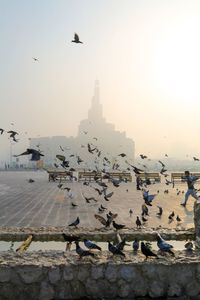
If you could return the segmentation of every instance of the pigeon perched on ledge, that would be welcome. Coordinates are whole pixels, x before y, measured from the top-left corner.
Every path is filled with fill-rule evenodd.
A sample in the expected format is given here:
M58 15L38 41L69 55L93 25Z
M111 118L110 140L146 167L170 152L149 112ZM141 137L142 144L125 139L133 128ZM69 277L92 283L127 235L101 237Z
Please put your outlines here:
M90 256L94 257L94 253L91 252L87 250L82 249L80 246L78 241L75 241L76 249L76 253L78 254L80 259L85 256Z
M101 247L100 247L91 241L86 239L84 239L84 244L87 248L91 250L92 249L96 249L100 251L102 250Z
M112 242L108 242L108 250L114 255L120 255L124 257L125 257L125 254L119 249L115 246L110 243Z
M167 252L173 255L174 257L174 253L171 249L173 248L173 246L166 242L160 235L161 234L157 234L157 245L159 249L163 252Z

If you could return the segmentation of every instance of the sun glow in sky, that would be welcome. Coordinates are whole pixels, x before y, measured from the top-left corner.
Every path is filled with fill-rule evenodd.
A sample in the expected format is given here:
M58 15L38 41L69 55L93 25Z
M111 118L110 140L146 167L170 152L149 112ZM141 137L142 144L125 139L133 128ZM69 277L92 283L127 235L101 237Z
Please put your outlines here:
M1 98L0 127L10 129L10 123L14 122L17 130L23 132L27 131L30 137L60 135L76 135L79 122L86 117L91 101L95 79L99 78L101 99L105 118L110 122L115 124L117 129L125 132L136 142L136 154L145 153L153 157L163 156L166 152L171 156L185 158L188 153L192 156L200 156L199 128L200 96L200 1L196 0L54 0L5 1L0 0L0 35L1 39L0 56L0 94ZM71 43L74 32L78 33L85 44L79 45ZM8 139L1 139L1 148L6 151ZM38 57L40 62L34 62L32 57Z

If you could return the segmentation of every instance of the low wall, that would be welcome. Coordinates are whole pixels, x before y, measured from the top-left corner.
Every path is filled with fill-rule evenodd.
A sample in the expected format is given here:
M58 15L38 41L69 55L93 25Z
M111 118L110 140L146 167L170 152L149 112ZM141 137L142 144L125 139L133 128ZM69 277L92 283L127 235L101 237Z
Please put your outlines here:
M114 257L107 253L95 258L85 258L79 261L75 253L54 252L56 251L26 253L21 256L16 253L10 251L0 253L0 299L5 300L10 300L17 299L22 300L27 299L31 300L70 299L77 299L85 297L99 299L129 298L134 299L134 297L150 297L154 298L159 297L180 297L180 299L198 299L200 292L200 258L197 253L189 256L182 253L176 252L176 257L169 256L158 259L150 259L144 262L144 257L139 253L136 257L132 253L127 256L125 260Z

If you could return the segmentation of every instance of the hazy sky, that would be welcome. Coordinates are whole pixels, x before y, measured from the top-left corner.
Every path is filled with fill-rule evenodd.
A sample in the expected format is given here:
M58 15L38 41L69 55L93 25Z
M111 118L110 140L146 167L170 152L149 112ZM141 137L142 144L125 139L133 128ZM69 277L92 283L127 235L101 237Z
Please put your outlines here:
M86 118L93 93L95 79L99 78L101 99L105 118L110 122L115 124L117 129L125 132L136 142L136 154L145 153L153 157L163 156L165 152L172 156L185 158L187 154L200 156L199 122L200 112L200 0L9 0L0 0L0 104L0 127L11 129L10 123L14 122L16 131L27 132L29 137L60 135L73 136L77 134L79 121ZM78 33L84 44L71 43L74 32ZM32 57L38 57L40 62L34 62ZM0 140L1 149L3 144L5 138Z

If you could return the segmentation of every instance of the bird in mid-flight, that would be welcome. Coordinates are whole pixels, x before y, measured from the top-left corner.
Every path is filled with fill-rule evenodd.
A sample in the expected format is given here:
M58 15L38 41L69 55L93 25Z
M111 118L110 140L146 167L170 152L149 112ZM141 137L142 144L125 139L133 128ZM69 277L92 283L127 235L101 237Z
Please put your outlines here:
M76 43L84 43L80 41L79 38L78 34L76 32L74 35L74 40L70 41Z
M39 61L39 59L34 57L33 58L34 61Z

